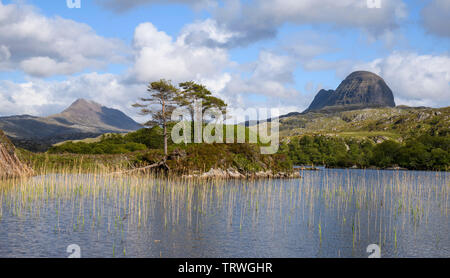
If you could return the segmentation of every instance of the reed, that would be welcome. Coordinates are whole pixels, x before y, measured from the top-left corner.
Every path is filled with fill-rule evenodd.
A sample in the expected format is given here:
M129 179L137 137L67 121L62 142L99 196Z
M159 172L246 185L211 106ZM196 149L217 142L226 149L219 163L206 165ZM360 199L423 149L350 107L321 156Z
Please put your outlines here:
M60 169L41 167L37 176L30 178L19 177L0 180L0 223L7 217L27 218L32 217L38 219L44 215L52 215L56 222L55 230L71 230L78 233L87 230L98 232L106 230L106 236L113 236L113 257L117 248L122 248L124 256L132 256L131 249L126 247L128 233L161 228L168 233L185 228L200 232L207 223L226 223L227 232L255 231L269 228L274 236L282 237L284 232L293 232L293 225L300 225L309 229L322 246L324 234L339 232L332 227L338 227L342 234L351 233L353 249L368 243L362 240L362 234L383 246L392 241L396 249L406 230L416 233L420 227L429 225L429 218L438 216L447 219L450 181L446 173L414 176L413 172L404 172L393 175L383 171L359 172L343 171L339 173L329 171L304 173L302 179L282 180L265 179L243 180L201 179L189 179L155 173L110 174L123 170L117 167L93 166L87 171L80 166L83 162Z

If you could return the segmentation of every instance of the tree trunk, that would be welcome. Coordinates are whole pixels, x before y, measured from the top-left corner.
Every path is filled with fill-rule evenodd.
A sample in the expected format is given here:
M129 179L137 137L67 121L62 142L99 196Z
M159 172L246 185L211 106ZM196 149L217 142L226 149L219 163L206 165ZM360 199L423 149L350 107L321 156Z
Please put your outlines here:
M167 131L167 127L165 123L164 126L164 151L166 159L168 155L168 144Z
M135 168L130 170L117 172L113 173L114 174L122 174L148 170L155 168L163 168L167 171L171 170L170 169L170 167L166 164L166 160L164 160L159 162L158 162L151 165L139 168Z
M164 149L165 159L167 159L168 155L168 145L167 132L166 115L166 111L165 102L163 99L162 103L162 107L163 123L164 135L163 133L164 139Z

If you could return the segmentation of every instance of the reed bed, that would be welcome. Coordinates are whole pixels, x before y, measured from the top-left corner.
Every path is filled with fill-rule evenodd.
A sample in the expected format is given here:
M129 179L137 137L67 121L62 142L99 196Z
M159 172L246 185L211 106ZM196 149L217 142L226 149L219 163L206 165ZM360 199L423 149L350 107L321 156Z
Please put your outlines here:
M149 233L153 229L160 229L168 233L192 231L197 234L210 225L224 227L225 233L258 231L264 229L267 235L277 237L298 232L298 237L311 240L318 250L340 238L350 239L350 250L358 250L366 246L368 242L379 244L381 248L388 247L394 251L412 236L426 230L431 221L448 223L450 181L448 173L430 173L419 175L413 172L359 171L346 170L340 171L302 172L302 179L283 180L263 179L248 180L190 179L151 174L116 175L121 169L94 168L87 172L75 167L56 171L51 169L43 170L38 176L31 178L19 178L0 181L0 225L5 216L21 219L34 219L38 222L41 217L53 217L54 229L56 233L69 230L74 233L83 231L98 232L100 236L113 236L112 251L113 256L127 256L127 235L131 232ZM343 246L338 247L335 255L341 254Z

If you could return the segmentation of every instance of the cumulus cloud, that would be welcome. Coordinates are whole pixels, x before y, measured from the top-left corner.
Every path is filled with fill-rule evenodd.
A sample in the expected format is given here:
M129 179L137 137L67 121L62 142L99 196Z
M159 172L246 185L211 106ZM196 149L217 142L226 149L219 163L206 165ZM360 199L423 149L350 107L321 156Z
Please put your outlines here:
M5 45L0 45L0 70L7 70L5 69L9 68L9 60L11 56L11 54L8 47L4 46Z
M422 11L422 14L424 26L427 31L436 35L446 37L450 37L450 1L446 0L431 0L425 7Z
M150 23L143 23L136 28L132 47L135 54L133 64L129 71L120 75L92 73L69 77L63 81L48 81L37 78L29 78L28 82L18 83L6 81L0 82L0 114L5 115L22 113L36 115L46 115L59 112L77 98L88 98L108 106L119 108L123 111L138 119L137 114L131 106L138 98L144 96L148 82L164 78L170 79L175 83L192 80L201 82L206 85L214 92L218 92L224 89L232 76L224 70L229 66L233 65L228 56L228 51L224 49L190 45L185 43L185 37L181 35L175 39L163 32L158 30ZM69 61L61 62L47 56L37 56L22 60L20 66L29 73L38 76L55 73L69 72L71 68ZM8 53L4 48L0 48L4 53ZM79 61L80 65L84 61Z
M268 51L261 51L257 61L242 65L238 65L230 60L227 49L217 45L200 44L192 43L189 38L193 31L204 31L204 38L213 38L217 42L225 42L229 35L218 30L212 21L206 20L204 26L199 22L186 26L175 40L165 33L158 30L150 23L140 24L135 31L133 46L136 52L135 63L128 75L133 82L141 83L168 77L175 83L188 80L198 81L210 88L216 95L222 98L234 108L240 108L255 104L250 102L247 96L254 95L264 96L271 99L269 106L274 105L274 99L281 103L285 102L291 104L293 96L298 96L299 92L293 88L293 74L298 64L291 56L278 54Z
M225 48L229 48L233 47L232 43L234 42L235 37L239 36L239 33L231 31L221 26L214 20L210 18L202 21L197 21L193 23L187 25L182 29L181 34L179 40L182 40L185 44L197 46L204 46L212 48L219 47Z
M131 77L139 82L147 82L164 78L169 78L175 82L179 82L189 80L203 80L220 78L227 67L231 65L227 51L221 48L213 48L205 46L199 46L187 44L183 35L182 35L175 40L164 32L158 30L150 23L142 23L136 28L134 36L135 63L130 73Z
M51 18L44 16L35 10L33 6L22 4L3 4L0 0L0 67L5 58L9 62L8 67L13 70L22 69L25 73L35 76L44 77L77 73L89 68L98 68L115 61L121 61L126 48L122 42L118 40L101 37L88 25L56 16Z
M138 84L132 85L123 83L120 76L108 74L93 73L85 74L62 81L47 81L39 79L34 79L19 83L8 81L0 81L0 116L22 114L26 114L44 116L60 112L78 98L83 98L90 99L109 107L117 108L131 115L136 113L131 106L146 89L145 84Z
M233 39L235 40L234 44L247 44L262 39L274 37L277 33L278 28L287 23L298 24L311 24L322 25L327 24L335 28L356 28L364 30L377 37L382 35L397 27L399 22L407 16L406 5L400 0L381 1L381 8L368 8L367 1L355 0L344 0L340 1L330 0L304 0L300 1L284 0L277 0L271 1L259 0L247 1L231 0L225 2L225 7L215 10L215 18L220 25L237 34Z
M231 108L246 108L250 107L254 108L263 107L279 107L283 113L302 110L307 104L307 96L295 88L294 73L298 66L298 62L294 60L290 55L275 53L271 51L264 50L259 53L257 61L240 66L238 72L232 75L232 77L226 84L221 93L225 98L230 100Z
M21 113L37 115L46 115L59 112L77 98L81 97L94 100L103 104L118 108L139 120L136 113L130 105L145 94L147 82L164 78L171 79L175 84L182 81L193 80L204 84L234 108L273 106L285 107L290 109L296 105L303 107L307 105L301 93L294 88L294 72L298 66L298 61L290 54L280 54L273 51L262 50L256 61L239 65L230 60L228 49L216 45L196 44L189 41L193 30L205 32L205 37L209 37L219 42L225 42L230 35L219 30L214 22L206 20L203 25L199 22L186 26L175 39L149 23L143 23L136 27L132 47L134 54L133 66L124 75L101 74L93 73L69 78L64 81L45 81L34 77L25 83L0 82L0 93L3 99L0 108L2 115ZM21 67L36 76L40 76L45 73L68 72L70 66L68 62L60 62L46 56L38 56L21 61Z
M142 5L155 4L184 4L192 6L196 8L199 8L211 6L215 6L217 1L211 0L96 0L97 3L106 8L115 12L124 12Z
M369 63L360 64L352 68L355 70L368 70L378 74L384 79L393 91L397 104L403 104L413 106L424 106L441 107L450 105L450 56L446 55L437 56L429 55L419 55L415 53L404 53L396 52L385 58L377 59Z
M76 99L81 98L91 99L110 107L118 108L139 121L144 121L131 106L138 98L145 95L147 82L165 77L172 78L174 82L190 80L198 81L210 88L215 94L230 104L230 108L265 107L280 107L282 112L299 111L298 102L301 108L307 105L303 101L302 94L293 88L293 72L297 65L289 56L281 55L267 51L262 51L256 61L235 69L235 73L231 73L221 70L221 65L228 64L228 60L216 62L208 52L199 56L195 56L196 50L177 43L164 33L157 30L151 25L145 24L136 28L136 35L134 43L138 50L136 65L132 70L134 75L141 76L142 80L129 81L129 75L120 75L91 73L69 78L63 81L49 81L33 78L26 82L20 83L5 81L0 81L0 115L24 114L39 115L47 115L60 112ZM141 51L153 53L145 48L154 45L160 52L154 56L141 55ZM164 53L169 50L171 54L180 52L176 57ZM253 96L262 96L262 101L255 100ZM140 68L139 63L149 68ZM191 66L197 69L190 72ZM212 66L217 66L219 70Z
M253 0L249 1L239 0L229 0L221 2L214 0L135 0L131 1L119 0L96 0L99 4L109 9L120 12L145 4L186 4L200 9L208 7L212 14L213 18L197 24L192 24L185 29L186 41L190 43L211 45L231 48L248 44L264 39L269 39L275 37L280 27L288 23L300 25L308 24L319 25L328 25L334 28L355 28L363 30L368 33L371 38L389 39L393 35L392 31L398 26L399 22L407 16L407 9L402 0L381 0L381 8L369 8L366 0L304 0L300 1L284 0Z
M295 62L287 56L278 55L268 51L261 51L258 60L248 65L238 74L233 75L233 77L228 83L224 89L228 95L235 95L239 94L248 95L263 95L267 97L286 98L290 98L295 96L299 93L294 89L284 85L293 85L293 72L297 66Z
M0 45L0 62L4 62L8 60L9 60L10 56L11 58L11 52L10 54L9 48L4 45Z

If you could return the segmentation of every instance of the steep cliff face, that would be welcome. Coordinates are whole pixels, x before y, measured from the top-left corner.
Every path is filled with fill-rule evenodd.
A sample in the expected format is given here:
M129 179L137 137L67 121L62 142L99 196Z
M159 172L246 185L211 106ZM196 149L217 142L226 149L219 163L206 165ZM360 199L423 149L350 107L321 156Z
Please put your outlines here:
M305 112L316 111L341 111L368 108L389 107L395 107L395 103L393 94L391 90L382 78L373 73L365 71L358 71L349 75L339 86L336 90L322 90L318 93L310 106Z
M32 174L33 170L26 165L20 162L15 153L15 149L13 145L0 129L0 178L9 178L21 176L27 176Z

